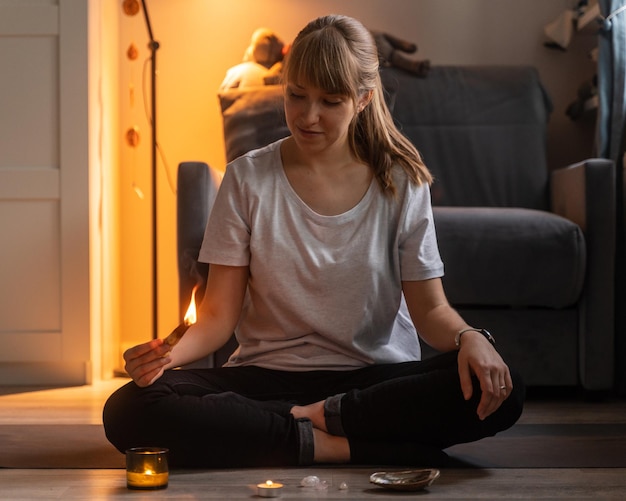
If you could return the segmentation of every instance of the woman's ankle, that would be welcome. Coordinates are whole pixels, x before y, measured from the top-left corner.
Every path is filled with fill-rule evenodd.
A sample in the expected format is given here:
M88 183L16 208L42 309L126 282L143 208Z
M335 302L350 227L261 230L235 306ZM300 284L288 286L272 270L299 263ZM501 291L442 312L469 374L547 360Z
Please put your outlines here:
M350 462L350 447L347 439L343 437L338 437L327 433L319 429L313 429L314 445L314 463L330 463L341 464Z

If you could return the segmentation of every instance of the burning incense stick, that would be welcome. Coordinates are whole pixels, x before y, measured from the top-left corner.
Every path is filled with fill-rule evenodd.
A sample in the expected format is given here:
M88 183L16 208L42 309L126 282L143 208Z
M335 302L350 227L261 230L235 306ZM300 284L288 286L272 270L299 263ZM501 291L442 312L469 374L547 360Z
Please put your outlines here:
M164 343L168 343L172 347L178 343L190 326L196 323L197 319L197 315L195 299L195 295L198 285L196 285L192 291L190 304L184 317L184 322L178 326L165 338Z
M166 343L173 347L173 346L177 344L190 326L185 323L179 325L165 338L164 343Z

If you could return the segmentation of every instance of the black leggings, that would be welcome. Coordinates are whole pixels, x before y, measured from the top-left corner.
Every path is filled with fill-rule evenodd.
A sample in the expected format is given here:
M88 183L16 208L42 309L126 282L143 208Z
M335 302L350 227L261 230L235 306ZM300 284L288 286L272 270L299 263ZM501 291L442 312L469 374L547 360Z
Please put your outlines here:
M514 389L498 410L483 421L478 419L476 409L481 396L478 381L474 379L474 394L468 402L464 400L460 387L456 351L423 361L371 366L349 371L286 372L253 367L177 370L168 371L151 386L141 389L131 382L116 391L107 401L103 415L106 437L122 452L131 447L156 446L169 448L172 467L229 467L306 465L312 461L312 434L310 422L294 419L290 412L292 405L304 405L342 394L333 400L340 402L340 423L351 447L351 464L444 465L446 455L441 450L454 444L475 441L511 427L521 415L524 398L524 384L512 369Z

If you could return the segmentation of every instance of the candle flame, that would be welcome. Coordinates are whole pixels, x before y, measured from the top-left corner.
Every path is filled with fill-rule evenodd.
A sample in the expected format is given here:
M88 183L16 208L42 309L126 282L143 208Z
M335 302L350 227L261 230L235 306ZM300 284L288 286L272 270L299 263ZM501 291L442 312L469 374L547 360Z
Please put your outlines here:
M267 480L266 482L266 486L270 487L273 486L273 482L271 480Z
M188 326L195 324L197 320L197 311L196 307L195 296L198 285L195 285L192 291L190 303L184 317L184 324Z

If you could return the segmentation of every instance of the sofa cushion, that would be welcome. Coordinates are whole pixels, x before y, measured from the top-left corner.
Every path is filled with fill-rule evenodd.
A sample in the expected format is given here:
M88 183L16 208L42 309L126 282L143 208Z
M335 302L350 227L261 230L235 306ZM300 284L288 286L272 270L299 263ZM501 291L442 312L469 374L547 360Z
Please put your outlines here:
M283 105L283 88L280 84L242 89L231 89L218 95L223 118L223 124L226 154L226 160L230 162L239 156L251 150L262 147L290 134L285 121Z
M446 271L443 281L449 301L455 306L464 305L564 308L573 305L580 296L585 274L586 250L582 231L579 226L564 218L547 212L530 209L510 208L476 208L434 207L434 216L440 250Z

